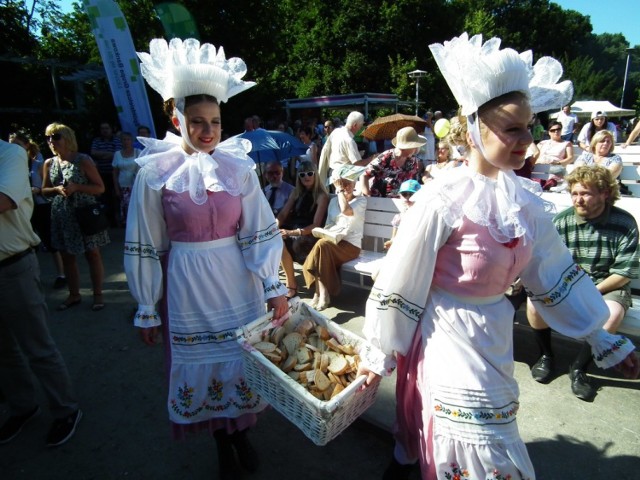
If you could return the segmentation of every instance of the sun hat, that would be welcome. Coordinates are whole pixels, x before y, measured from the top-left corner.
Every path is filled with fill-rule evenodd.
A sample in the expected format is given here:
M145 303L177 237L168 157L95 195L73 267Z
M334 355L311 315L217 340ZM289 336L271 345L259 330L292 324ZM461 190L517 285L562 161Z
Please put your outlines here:
M596 111L591 113L591 120L595 119L596 118L607 118L607 116L606 112L600 111Z
M427 143L427 139L423 136L417 134L417 133L413 127L405 127L397 131L395 138L391 142L394 146L400 149L408 149L419 148Z
M333 169L329 180L327 183L328 185L334 183L340 179L345 179L353 182L357 181L360 176L366 169L366 167L346 164Z
M421 185L415 180L411 179L403 182L400 187L398 191L400 194L407 192L412 193L416 193L419 189L420 191Z

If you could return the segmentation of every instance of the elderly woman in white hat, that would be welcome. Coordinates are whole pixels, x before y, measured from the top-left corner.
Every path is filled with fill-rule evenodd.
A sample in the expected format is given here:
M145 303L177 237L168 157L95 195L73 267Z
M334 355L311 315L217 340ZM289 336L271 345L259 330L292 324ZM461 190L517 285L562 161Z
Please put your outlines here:
M517 428L518 388L513 373L513 308L504 293L517 276L521 279L530 298L548 325L564 335L588 340L597 363L604 368L619 365L631 377L637 376L639 367L631 341L601 329L609 314L601 295L584 271L576 265L551 221L546 203L537 195L540 187L512 172L522 166L532 138L528 128L533 112L544 111L567 102L572 93L571 82L556 83L563 73L559 61L545 56L532 66L532 53L500 48L500 39L494 38L483 44L480 34L470 38L466 33L450 41L429 46L461 109L461 124L467 127L463 140L468 148L468 166L456 169L413 196L415 204L407 213L368 298L364 331L366 338L388 355L382 362L363 356L363 370L385 375L397 364L396 449L384 479L408 478L413 464L419 460L422 478L535 479L534 469Z
M358 257L360 253L362 239L364 231L364 219L367 201L365 197L354 195L355 180L360 176L364 168L351 165L344 165L332 171L330 180L334 187L336 195L329 203L326 223L324 229L314 229L312 234L320 239L314 246L303 264L303 272L307 288L313 288L315 293L311 305L318 310L324 310L330 305L331 297L338 295L341 289L341 280L339 270L342 264Z
M162 323L169 376L167 406L174 436L181 439L187 432L206 430L216 438L220 479L238 478L236 458L245 470L254 471L258 468L257 454L248 442L246 431L256 423L257 416L267 405L245 381L241 349L234 339L237 329L265 314L265 301L278 320L287 312L286 289L280 281L278 272L282 249L282 240L271 208L260 188L253 162L247 155L251 143L238 139L221 142L221 117L219 104L254 85L242 80L247 68L240 58L226 59L223 49L191 39L156 40L151 40L149 53L139 53L143 77L165 99L165 110L181 136L168 133L164 140L139 137L146 148L137 161L141 167L132 190L125 240L125 269L130 289L139 306L134 322L146 343L154 344L156 329Z
M427 141L425 137L418 135L413 127L406 127L399 130L392 142L394 147L382 153L368 164L366 169L361 178L361 193L366 196L387 197L400 197L398 190L403 182L410 179L417 180L421 169L420 161L416 154Z

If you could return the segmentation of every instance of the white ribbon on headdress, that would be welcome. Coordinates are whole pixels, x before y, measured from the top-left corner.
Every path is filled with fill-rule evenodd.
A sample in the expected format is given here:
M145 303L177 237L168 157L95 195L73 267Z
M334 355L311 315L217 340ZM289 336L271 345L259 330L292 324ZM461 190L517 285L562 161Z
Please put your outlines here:
M468 126L467 130L469 133L475 147L479 150L483 157L493 165L493 162L487 157L481 137L479 124L480 122L479 116L475 113L467 116L467 124Z

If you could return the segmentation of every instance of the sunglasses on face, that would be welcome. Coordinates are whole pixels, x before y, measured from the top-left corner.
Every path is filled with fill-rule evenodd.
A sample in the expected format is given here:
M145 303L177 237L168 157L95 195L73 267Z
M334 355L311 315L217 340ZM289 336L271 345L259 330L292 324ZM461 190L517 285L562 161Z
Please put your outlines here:
M45 138L47 142L56 141L60 140L62 137L61 133L54 133L56 134L49 135L45 135Z
M549 132L559 132L562 130L559 128L553 128L555 129L550 129Z
M266 174L269 175L279 175L283 172L277 171L267 171Z
M299 178L303 179L304 178L307 176L309 177L313 177L315 173L314 171L309 171L307 172L299 172L298 174Z

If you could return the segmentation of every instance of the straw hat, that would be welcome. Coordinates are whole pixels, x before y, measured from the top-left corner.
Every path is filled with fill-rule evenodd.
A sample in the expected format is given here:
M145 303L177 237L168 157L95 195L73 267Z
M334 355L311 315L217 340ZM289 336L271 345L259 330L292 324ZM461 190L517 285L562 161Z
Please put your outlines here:
M412 149L421 147L427 143L427 139L420 135L418 135L413 127L404 127L398 131L394 139L391 141L394 146L400 149Z

